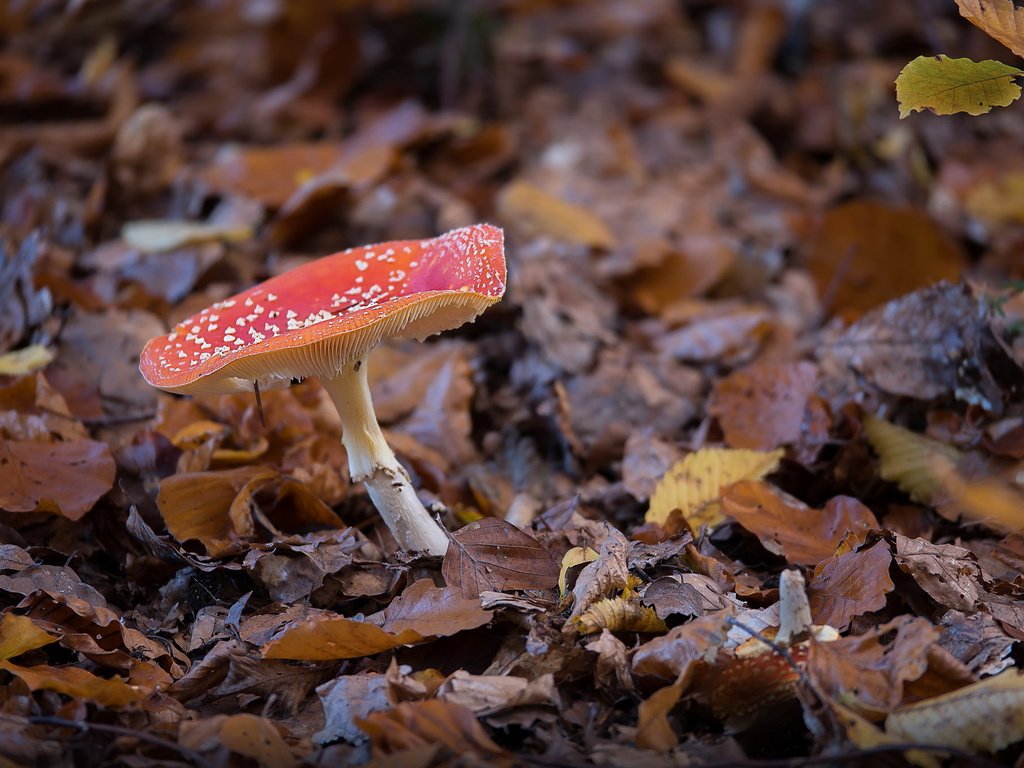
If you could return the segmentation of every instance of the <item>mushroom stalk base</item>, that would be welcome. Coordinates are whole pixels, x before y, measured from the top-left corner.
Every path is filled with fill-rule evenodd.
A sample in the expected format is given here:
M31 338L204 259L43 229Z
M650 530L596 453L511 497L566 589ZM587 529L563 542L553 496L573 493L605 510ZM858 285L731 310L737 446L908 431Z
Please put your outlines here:
M352 482L363 482L371 499L400 546L406 550L423 551L435 555L443 555L447 550L448 538L431 517L416 495L408 474L388 445L375 416L368 384L366 358L361 358L349 365L334 378L322 381L340 416L343 431L342 440L348 455Z

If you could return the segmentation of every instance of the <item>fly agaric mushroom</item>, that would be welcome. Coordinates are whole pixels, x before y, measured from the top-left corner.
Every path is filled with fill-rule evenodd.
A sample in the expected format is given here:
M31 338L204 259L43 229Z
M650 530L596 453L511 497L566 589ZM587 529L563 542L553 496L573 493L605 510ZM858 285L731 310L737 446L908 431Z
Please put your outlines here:
M371 499L402 548L440 555L446 551L448 539L416 497L407 473L388 446L374 414L367 377L367 356L374 346L386 338L424 338L470 321L503 296L506 277L502 230L489 225L475 225L423 241L398 241L350 249L312 261L215 304L178 324L169 334L149 340L141 355L140 370L148 384L177 394L218 394L288 387L293 380L317 376L338 409L353 482L364 482Z

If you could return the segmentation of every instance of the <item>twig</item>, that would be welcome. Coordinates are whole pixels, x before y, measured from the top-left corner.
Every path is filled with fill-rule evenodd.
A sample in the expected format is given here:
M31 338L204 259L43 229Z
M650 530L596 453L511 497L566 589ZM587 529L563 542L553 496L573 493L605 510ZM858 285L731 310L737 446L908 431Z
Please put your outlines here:
M199 768L215 768L215 766L200 754L169 740L141 731L135 730L120 726L65 719L51 716L32 716L27 718L28 722L34 725L49 725L67 728L71 728L81 731L91 731L132 738L178 753Z

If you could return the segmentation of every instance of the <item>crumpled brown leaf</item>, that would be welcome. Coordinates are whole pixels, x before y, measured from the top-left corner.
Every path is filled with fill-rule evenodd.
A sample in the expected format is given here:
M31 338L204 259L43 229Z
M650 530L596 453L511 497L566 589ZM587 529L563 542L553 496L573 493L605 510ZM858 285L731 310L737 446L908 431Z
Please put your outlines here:
M484 518L452 533L451 542L442 564L442 573L446 583L459 589L466 598L477 597L482 591L498 591L516 589L549 589L556 585L559 574L559 564L532 535L499 518Z

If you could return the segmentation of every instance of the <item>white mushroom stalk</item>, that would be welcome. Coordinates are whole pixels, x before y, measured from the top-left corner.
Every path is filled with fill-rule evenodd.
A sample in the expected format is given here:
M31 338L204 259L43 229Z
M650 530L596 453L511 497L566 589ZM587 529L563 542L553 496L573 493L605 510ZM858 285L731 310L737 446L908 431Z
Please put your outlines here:
M426 552L433 555L443 555L447 550L448 538L421 503L413 488L408 474L387 443L375 415L368 383L366 358L362 357L347 366L335 377L321 381L334 403L342 422L342 441L348 455L350 476L353 482L362 482L382 518L403 549Z

